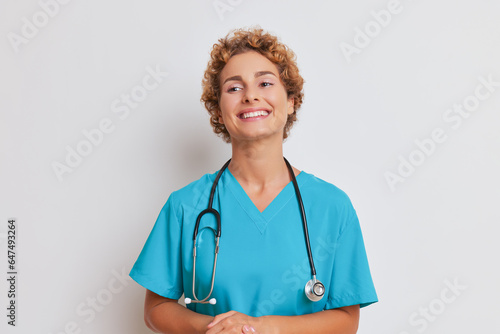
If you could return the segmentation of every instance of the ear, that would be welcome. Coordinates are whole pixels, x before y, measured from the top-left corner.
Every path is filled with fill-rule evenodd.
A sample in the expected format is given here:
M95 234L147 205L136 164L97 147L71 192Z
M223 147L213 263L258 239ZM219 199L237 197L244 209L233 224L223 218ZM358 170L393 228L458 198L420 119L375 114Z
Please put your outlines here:
M287 110L289 115L293 113L294 111L294 99L295 98L291 97L289 98L288 99L287 106Z
M222 119L222 114L220 110L218 110L217 113L218 117L218 121L220 124L224 124L223 117Z

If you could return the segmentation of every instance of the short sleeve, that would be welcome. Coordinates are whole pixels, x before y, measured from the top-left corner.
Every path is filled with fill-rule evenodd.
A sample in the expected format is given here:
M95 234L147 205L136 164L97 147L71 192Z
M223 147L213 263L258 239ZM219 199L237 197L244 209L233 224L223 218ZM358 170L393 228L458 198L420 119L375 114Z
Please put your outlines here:
M130 273L131 278L147 289L167 298L176 299L180 298L183 292L182 286L181 245L181 231L180 224L175 213L175 207L173 201L173 196L171 195L162 209L150 234L141 252Z
M328 299L325 309L329 309L353 305L367 306L378 301L371 275L359 221L353 208L345 228L339 234L334 260L331 284L329 292Z

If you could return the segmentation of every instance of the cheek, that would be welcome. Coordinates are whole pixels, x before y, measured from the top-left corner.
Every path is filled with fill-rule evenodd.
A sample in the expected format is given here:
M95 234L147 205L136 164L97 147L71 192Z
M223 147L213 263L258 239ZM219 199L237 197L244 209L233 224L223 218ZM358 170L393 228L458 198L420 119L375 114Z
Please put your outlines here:
M229 106L231 103L231 98L224 95L220 98L219 103L219 105L221 109L222 110L226 110Z
M228 117L231 110L232 110L230 101L227 99L221 99L219 102L219 109L220 107L219 116L219 122L224 123L224 119Z
M223 112L231 113L235 109L237 105L240 101L238 96L234 95L224 95L220 98L219 102L219 106Z

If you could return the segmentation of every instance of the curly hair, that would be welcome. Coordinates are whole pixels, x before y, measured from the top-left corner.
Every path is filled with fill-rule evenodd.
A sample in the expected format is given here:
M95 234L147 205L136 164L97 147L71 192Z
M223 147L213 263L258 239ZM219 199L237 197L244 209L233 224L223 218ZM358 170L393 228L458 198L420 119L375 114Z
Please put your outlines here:
M287 98L294 98L294 112L288 116L286 124L284 128L283 139L286 139L293 124L297 119L296 114L303 101L303 86L304 80L299 73L295 53L282 43L274 36L257 27L248 29L236 29L232 31L224 38L219 39L218 43L214 44L211 53L211 58L208 63L202 82L203 93L200 100L204 103L205 107L210 115L210 122L215 133L223 138L225 142L230 143L231 139L225 125L219 122L220 110L219 101L221 93L220 80L220 76L223 69L231 57L240 54L250 51L255 51L262 55L276 65L282 82L287 93Z

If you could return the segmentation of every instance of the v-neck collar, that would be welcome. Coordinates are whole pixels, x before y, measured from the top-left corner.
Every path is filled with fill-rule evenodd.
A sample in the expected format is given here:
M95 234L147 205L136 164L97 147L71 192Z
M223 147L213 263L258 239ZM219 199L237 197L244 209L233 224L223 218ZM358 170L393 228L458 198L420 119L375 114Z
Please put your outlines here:
M261 233L263 234L268 224L291 199L296 199L295 189L291 180L261 213L237 180L230 171L228 168L222 176L224 185L233 195L241 207L254 222ZM304 178L307 173L302 171L295 177L299 186L299 191Z

